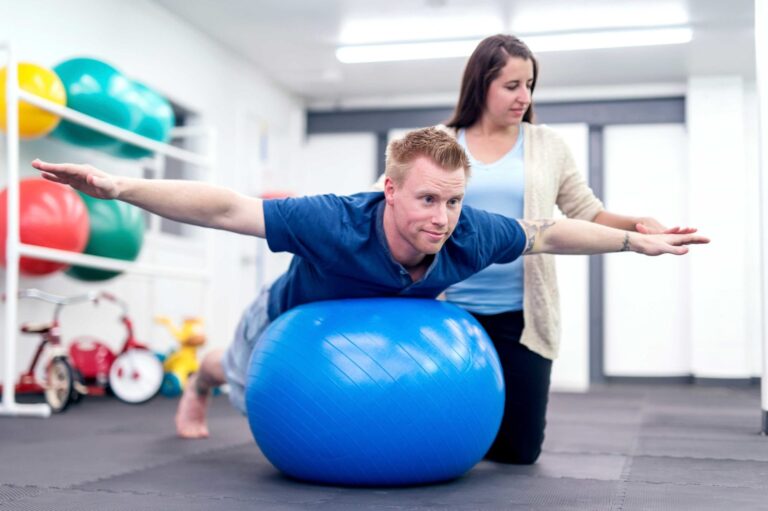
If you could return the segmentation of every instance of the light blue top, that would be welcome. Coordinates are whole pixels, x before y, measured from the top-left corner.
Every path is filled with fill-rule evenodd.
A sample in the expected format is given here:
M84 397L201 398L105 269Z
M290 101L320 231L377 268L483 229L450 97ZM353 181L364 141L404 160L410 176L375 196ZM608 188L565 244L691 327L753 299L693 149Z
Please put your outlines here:
M461 129L458 133L458 142L465 148L472 166L472 176L468 184L464 204L514 218L523 218L524 210L524 148L523 129L519 131L518 139L513 148L496 162L485 164L475 159L467 147L465 130ZM448 300L472 312L483 314L496 314L504 312L523 310L523 259L519 258L510 263L492 265L461 282L450 287L446 292Z

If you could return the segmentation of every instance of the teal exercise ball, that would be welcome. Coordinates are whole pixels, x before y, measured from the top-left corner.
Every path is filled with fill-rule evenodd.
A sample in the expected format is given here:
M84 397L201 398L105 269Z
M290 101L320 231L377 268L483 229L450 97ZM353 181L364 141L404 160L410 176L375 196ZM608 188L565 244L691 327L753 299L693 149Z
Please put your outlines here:
M152 89L141 83L134 81L132 93L128 95L128 100L132 102L141 113L140 121L133 131L138 134L156 141L166 143L171 139L171 130L175 124L175 116L170 102ZM133 159L150 156L152 152L137 146L126 143L122 143L109 151L115 156Z
M130 98L134 91L134 84L110 64L93 58L74 58L55 65L54 70L65 86L67 98L67 107L126 130L135 130L141 119L140 109ZM52 133L53 137L81 146L104 149L117 146L121 142L109 136L80 125L63 120Z
M144 240L145 223L142 211L134 206L120 201L97 199L84 194L80 194L87 208L90 224L88 241L83 252L85 254L134 261L138 256ZM120 272L77 266L73 266L66 271L67 275L80 280L89 281L96 281L107 280L120 274Z

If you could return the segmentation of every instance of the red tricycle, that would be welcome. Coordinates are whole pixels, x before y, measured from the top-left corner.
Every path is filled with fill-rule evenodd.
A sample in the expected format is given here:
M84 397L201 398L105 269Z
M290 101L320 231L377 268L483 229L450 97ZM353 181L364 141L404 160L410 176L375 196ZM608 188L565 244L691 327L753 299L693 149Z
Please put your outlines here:
M135 404L146 402L158 394L162 383L164 374L162 363L156 355L134 337L133 325L128 315L125 303L109 293L104 292L64 297L34 289L21 290L18 297L35 299L55 304L53 321L40 324L23 324L20 331L40 335L40 341L28 370L22 374L16 388L17 393L43 393L54 414L62 412L73 402L79 401L83 395L103 395L108 389L122 401ZM126 330L126 337L119 352L115 353L104 342L92 337L81 337L73 339L67 351L62 344L59 319L62 308L69 305L87 302L97 305L102 300L117 305L121 311L120 320ZM46 356L42 381L36 373L45 351Z

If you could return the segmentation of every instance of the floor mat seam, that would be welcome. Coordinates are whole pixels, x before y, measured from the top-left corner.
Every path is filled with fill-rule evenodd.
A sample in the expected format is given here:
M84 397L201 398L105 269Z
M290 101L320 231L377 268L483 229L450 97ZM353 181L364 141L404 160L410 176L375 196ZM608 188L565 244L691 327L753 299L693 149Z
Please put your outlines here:
M683 456L666 455L644 454L636 454L633 457L657 458L662 459L685 459L720 462L722 461L745 462L751 462L764 463L768 464L768 459L744 458L723 458L705 457ZM621 456L626 457L632 455L627 452L621 453L617 452L597 451L581 451L559 450L546 450L545 453L558 454L593 455L616 456Z
M65 487L67 489L80 489L77 487L84 485L107 481L117 477L121 477L142 472L149 469L153 469L167 465L177 464L187 458L195 457L226 449L234 448L246 445L253 445L249 442L242 442L244 443L233 444L224 448L220 447L206 449L178 457L172 460L166 460L161 462L151 463L141 467L121 472L116 472L105 476L74 483Z
M258 503L274 503L274 500L256 497L240 497L224 495L199 494L195 494L172 492L147 491L129 490L116 490L101 488L91 489L46 487L45 490L56 490L64 492L75 492L88 494L93 493L98 493L120 495L127 495L157 497L176 497L186 499L204 499L218 501L232 501ZM319 498L313 500L313 502L328 502L336 498L335 494L325 499ZM40 495L31 495L13 501L15 502L29 498L34 498ZM4 505L9 502L5 502L0 505Z

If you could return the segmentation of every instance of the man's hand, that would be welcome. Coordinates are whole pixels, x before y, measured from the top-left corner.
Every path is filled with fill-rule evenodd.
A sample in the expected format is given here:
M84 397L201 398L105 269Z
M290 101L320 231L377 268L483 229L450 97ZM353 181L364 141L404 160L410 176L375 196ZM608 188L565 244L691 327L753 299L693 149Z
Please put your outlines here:
M591 222L569 219L557 220L518 220L526 233L526 245L522 254L548 253L553 254L579 254L583 255L630 251L652 256L667 254L683 255L689 252L685 245L709 243L709 239L695 233L695 229L687 228L679 228L667 229L665 233L657 234L646 234L622 230Z
M90 165L82 164L52 164L37 159L32 162L32 166L41 171L41 177L50 181L70 186L91 196L102 199L114 199L118 197L119 192L116 179L108 174Z

